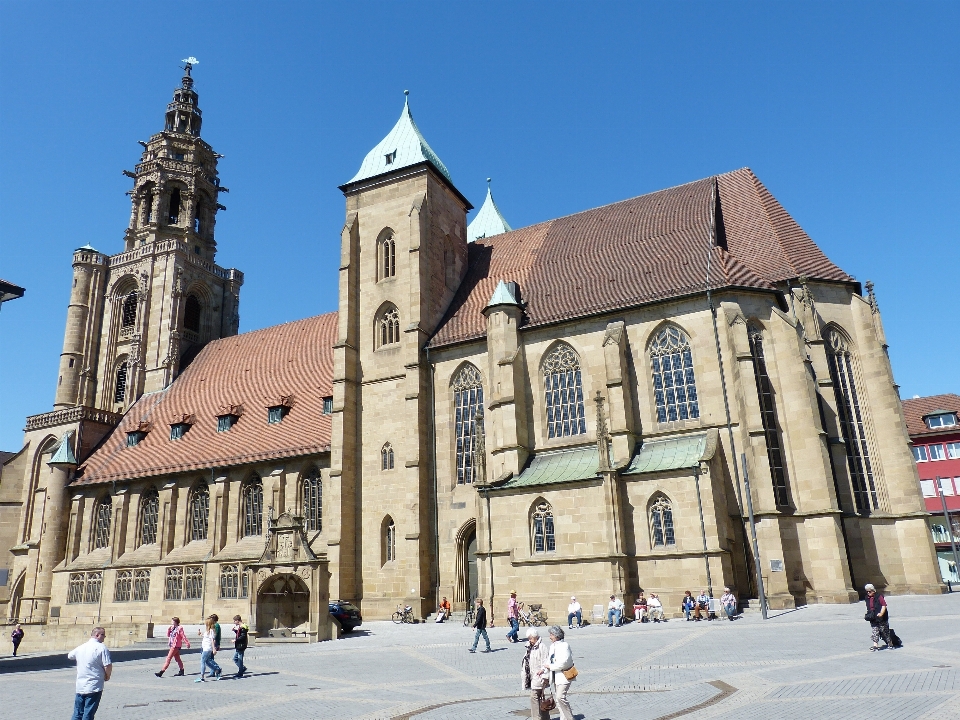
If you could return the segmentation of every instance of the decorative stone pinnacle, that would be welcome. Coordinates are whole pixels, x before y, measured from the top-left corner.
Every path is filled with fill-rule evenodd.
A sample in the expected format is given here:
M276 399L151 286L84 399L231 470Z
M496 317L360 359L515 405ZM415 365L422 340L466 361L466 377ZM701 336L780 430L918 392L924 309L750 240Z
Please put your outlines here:
M594 400L597 406L597 445L599 460L599 467L600 471L611 470L610 457L610 438L607 428L603 407L605 400L599 389Z
M868 279L865 284L868 295L868 299L871 309L874 314L879 313L879 309L877 300L874 289L874 283Z

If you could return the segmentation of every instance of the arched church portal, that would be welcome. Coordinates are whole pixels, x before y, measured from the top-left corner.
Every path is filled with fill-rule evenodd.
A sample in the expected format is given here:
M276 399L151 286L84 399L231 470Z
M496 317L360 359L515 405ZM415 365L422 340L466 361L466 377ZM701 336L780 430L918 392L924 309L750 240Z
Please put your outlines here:
M458 532L457 579L454 602L471 604L479 593L478 573L476 553L477 549L477 537L475 521L471 521Z
M306 630L309 622L309 609L310 595L309 588L299 576L292 574L278 574L263 582L258 594L257 611L257 632L265 636L271 630L286 628L291 629Z

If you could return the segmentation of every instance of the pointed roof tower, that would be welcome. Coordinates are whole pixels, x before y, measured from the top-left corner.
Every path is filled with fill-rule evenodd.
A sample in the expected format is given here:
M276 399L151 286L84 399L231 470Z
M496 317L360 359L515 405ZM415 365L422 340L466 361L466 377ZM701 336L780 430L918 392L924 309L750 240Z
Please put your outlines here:
M468 242L504 233L513 230L499 210L492 196L491 186L491 178L487 178L488 187L485 200L474 219L468 224L467 235Z
M393 171L425 162L430 163L452 186L452 180L446 167L429 145L419 130L412 116L409 105L409 91L404 91L405 97L404 107L399 119L387 136L366 155L357 174L345 184L349 185Z
M173 101L167 105L165 120L165 131L169 132L187 134L199 137L202 123L202 114L198 106L198 94L193 88L194 82L191 73L193 66L200 62L192 56L184 60L184 75L181 81L181 86L174 91Z

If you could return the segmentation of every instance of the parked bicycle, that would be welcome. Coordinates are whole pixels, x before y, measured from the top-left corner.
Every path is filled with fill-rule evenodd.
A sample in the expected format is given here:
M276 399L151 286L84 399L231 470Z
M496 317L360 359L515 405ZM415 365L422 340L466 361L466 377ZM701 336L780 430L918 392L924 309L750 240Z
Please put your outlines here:
M529 609L524 608L523 603L518 603L518 618L521 625L530 626L547 626L547 616L542 610L542 604L531 604Z
M392 617L393 622L397 624L402 624L406 623L413 624L417 622L411 606L398 606L397 610Z
M463 625L466 627L472 627L475 620L475 613L473 607L468 606L464 616Z

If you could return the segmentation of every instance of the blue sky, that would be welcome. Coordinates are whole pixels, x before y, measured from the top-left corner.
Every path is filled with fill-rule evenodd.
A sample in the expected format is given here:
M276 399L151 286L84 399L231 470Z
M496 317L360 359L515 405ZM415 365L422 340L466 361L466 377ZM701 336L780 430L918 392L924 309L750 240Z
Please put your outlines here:
M338 237L345 211L338 186L354 175L365 153L385 135L399 116L406 88L419 126L463 193L479 207L489 175L500 207L514 228L748 165L835 262L859 279L875 281L902 397L960 391L958 308L960 173L959 3L508 2L192 3L188 10L169 3L2 2L0 18L0 276L27 287L25 298L5 304L0 317L0 449L20 449L24 416L51 409L70 286L72 249L87 243L107 253L119 252L129 216L129 179L120 174L139 159L138 141L161 129L164 109L181 75L177 61L192 54L201 60L194 74L204 116L203 137L222 153L221 180L231 190L217 224L218 264L243 270L241 332L336 309Z

